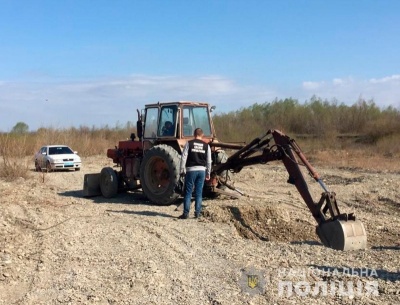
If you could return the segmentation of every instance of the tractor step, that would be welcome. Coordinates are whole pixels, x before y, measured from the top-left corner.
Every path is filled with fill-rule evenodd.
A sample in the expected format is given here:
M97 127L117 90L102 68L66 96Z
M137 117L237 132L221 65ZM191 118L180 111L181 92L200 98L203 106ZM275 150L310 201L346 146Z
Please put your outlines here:
M316 232L323 244L328 247L338 250L346 251L349 250L353 250L366 249L367 245L367 237L366 232L364 226L362 222L358 220L335 220L327 222L321 224L316 228Z

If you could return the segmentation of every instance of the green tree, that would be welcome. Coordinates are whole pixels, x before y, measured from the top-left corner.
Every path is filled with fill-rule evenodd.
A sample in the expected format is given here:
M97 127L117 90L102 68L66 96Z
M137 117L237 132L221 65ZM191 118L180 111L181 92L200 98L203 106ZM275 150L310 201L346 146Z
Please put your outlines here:
M12 128L11 133L22 134L24 134L28 132L29 131L29 127L26 123L22 122L19 122Z

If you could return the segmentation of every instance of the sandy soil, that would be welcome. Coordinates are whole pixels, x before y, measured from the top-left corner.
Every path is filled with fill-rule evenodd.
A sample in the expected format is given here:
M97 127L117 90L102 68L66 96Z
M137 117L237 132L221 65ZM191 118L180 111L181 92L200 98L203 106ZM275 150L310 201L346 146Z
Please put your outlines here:
M28 179L20 178L13 182L0 181L1 206L0 223L0 304L265 304L400 304L400 235L400 173L378 172L347 168L317 168L330 190L335 191L342 212L353 212L365 225L368 235L368 249L348 252L332 250L321 245L315 233L315 222L294 186L287 184L287 173L280 163L249 167L235 175L235 186L246 194L239 199L223 196L216 200L205 200L202 219L177 220L182 208L175 205L161 207L150 204L140 192L120 194L117 198L107 199L100 197L82 198L83 174L99 172L102 167L112 165L103 156L83 158L83 169L78 172L31 173ZM319 185L307 178L312 192L318 200L322 191ZM293 286L292 294L280 288L283 283ZM349 286L339 287L344 283L354 284L354 293L349 293ZM256 280L256 289L248 282L252 278ZM319 288L325 285L328 289L328 294ZM372 285L372 289L367 291L367 285ZM357 292L356 285L362 286Z

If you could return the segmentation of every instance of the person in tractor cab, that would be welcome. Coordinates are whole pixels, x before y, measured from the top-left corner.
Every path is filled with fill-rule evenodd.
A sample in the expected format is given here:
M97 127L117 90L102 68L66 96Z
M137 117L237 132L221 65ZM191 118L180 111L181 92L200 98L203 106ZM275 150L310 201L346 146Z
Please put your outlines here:
M172 122L170 121L166 121L163 128L162 129L162 135L165 136L173 136L174 134L174 127Z
M210 180L211 164L211 151L209 145L202 140L204 134L202 128L196 128L194 132L194 139L187 142L183 150L181 157L180 172L181 176L185 176L184 197L184 209L183 214L178 218L183 219L187 219L189 216L192 192L195 187L195 218L199 218L200 216L202 205L202 193L205 180Z

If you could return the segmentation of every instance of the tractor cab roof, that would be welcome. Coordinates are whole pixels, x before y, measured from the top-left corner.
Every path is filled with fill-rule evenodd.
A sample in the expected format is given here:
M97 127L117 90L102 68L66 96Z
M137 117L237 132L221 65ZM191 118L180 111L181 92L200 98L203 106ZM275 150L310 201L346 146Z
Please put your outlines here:
M200 106L204 106L208 107L210 105L207 103L203 102L185 101L178 101L176 102L160 102L153 104L149 104L145 105L146 108L153 107L157 107L171 105L183 105Z

